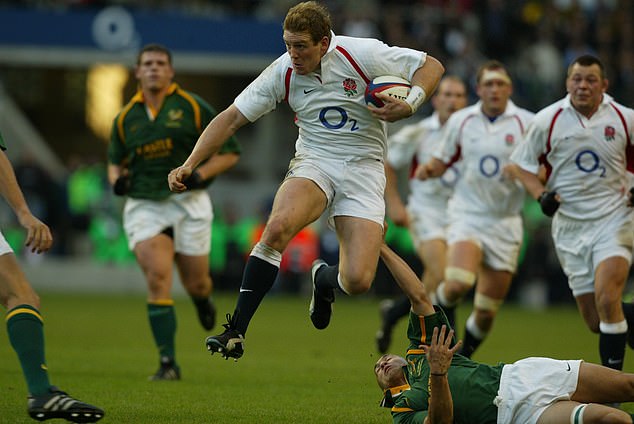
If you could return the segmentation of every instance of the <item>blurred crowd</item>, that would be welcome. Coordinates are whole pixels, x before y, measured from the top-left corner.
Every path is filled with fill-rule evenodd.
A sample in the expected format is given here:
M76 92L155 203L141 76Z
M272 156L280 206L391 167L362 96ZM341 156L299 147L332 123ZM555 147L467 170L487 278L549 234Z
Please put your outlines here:
M475 69L485 58L495 58L505 63L514 74L516 103L533 111L561 97L565 70L570 61L581 53L595 53L606 66L611 84L610 91L618 101L631 105L634 101L634 35L631 23L634 16L634 6L632 0L363 0L323 0L331 11L335 31L341 34L379 38L389 44L412 47L428 52L442 61L449 72L473 83ZM169 12L195 16L251 18L273 20L282 20L289 7L298 2L294 0L182 0L62 0L3 0L0 4L39 8L95 8L118 4L127 8Z

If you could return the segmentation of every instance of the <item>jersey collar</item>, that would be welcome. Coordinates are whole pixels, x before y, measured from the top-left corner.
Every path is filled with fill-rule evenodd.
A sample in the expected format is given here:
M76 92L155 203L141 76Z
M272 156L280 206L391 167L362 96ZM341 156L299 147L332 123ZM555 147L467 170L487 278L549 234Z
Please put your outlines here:
M603 93L603 97L600 105L599 108L603 107L604 105L608 105L614 101L613 97L606 93ZM567 108L574 108L571 102L571 98L570 94L567 94L565 98L563 99L562 108L566 109Z
M145 103L143 92L139 87L136 92L132 99L133 102L138 103ZM166 96L172 95L179 87L177 83L171 83L171 84L168 88L166 94Z
M395 403L395 399L399 397L404 391L410 390L410 385L408 384L390 388L384 390L384 396L379 405L382 407L392 408Z

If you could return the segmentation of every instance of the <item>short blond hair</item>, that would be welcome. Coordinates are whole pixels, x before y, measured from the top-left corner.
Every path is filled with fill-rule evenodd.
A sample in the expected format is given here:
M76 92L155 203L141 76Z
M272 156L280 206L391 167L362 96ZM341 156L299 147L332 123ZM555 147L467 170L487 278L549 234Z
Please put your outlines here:
M310 34L312 41L316 44L325 37L330 38L332 24L329 12L324 6L314 1L307 1L298 4L289 9L283 24L283 29L290 32L297 33L305 32Z

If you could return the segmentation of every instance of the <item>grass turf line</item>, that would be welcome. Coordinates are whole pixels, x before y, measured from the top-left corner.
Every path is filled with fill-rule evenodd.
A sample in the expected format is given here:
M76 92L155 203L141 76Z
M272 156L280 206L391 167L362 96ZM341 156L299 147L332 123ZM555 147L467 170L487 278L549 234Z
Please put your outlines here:
M177 356L184 380L178 382L149 382L146 378L156 370L158 363L147 320L144 295L112 295L41 293L47 349L47 361L52 382L76 397L104 408L107 416L99 423L126 423L143 424L224 422L229 423L390 423L390 412L379 407L380 393L371 370L378 357L374 342L374 334L379 325L378 300L370 296L337 300L330 328L324 331L314 330L307 314L309 299L302 297L269 296L263 303L252 322L246 338L245 355L237 363L209 355L204 346L205 333L198 323L193 306L188 298L176 298L178 327L177 340ZM583 359L598 363L597 336L587 331L575 307L559 307L536 312L511 305L504 305L489 337L474 357L486 363L509 362L528 356L549 356L562 359ZM26 414L26 390L17 359L8 342L6 327L0 327L0 423L34 423ZM233 310L235 293L221 293L216 296L219 322L211 334L218 334L225 313ZM391 352L404 354L406 321L401 321L396 329ZM470 306L465 305L458 310L459 337ZM625 371L634 371L632 353L627 351ZM634 404L625 404L624 409L634 412Z

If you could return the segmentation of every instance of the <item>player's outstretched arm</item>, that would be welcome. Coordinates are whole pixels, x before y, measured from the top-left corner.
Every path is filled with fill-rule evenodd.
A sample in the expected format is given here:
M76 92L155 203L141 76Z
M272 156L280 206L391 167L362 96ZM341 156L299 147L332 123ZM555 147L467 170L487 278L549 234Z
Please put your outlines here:
M432 304L425 291L424 285L407 263L401 258L390 248L384 242L381 247L380 256L388 269L395 279L397 283L404 293L409 299L412 306L412 311L419 315L430 315L435 312Z
M23 194L18 184L12 165L4 152L0 152L0 193L6 200L16 215L21 226L26 229L27 233L25 245L31 248L31 252L40 253L49 250L52 245L53 241L52 235L48 226L42 222L32 214L27 204Z
M181 166L174 169L168 174L168 183L171 191L178 192L183 192L188 188L183 183L192 173L195 168L202 162L208 159L222 147L223 143L237 131L241 127L249 122L245 116L233 104L216 116L207 126L199 138L191 154Z
M454 336L454 331L443 324L442 328L435 327L432 334L430 346L426 346L426 354L430 369L430 395L429 414L425 424L446 424L453 423L453 400L448 381L448 374L453 356L460 346L461 342L456 343L452 348L451 344Z

